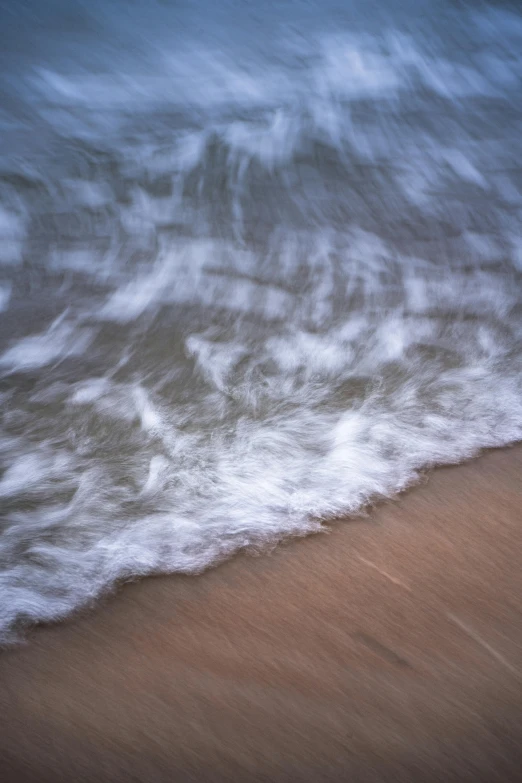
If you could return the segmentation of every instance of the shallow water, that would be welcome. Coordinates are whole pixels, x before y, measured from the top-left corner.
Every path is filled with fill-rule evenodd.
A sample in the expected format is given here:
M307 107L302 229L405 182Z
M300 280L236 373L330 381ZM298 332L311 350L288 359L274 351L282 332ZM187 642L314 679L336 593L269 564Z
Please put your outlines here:
M467 459L483 447L502 446L522 437L521 355L522 189L522 14L510 3L308 2L53 2L0 2L0 359L2 413L0 495L5 520L0 538L0 631L8 640L21 623L61 618L124 578L158 572L198 572L245 546L265 547L286 536L313 532L329 519L356 512L368 502L410 486L425 467Z

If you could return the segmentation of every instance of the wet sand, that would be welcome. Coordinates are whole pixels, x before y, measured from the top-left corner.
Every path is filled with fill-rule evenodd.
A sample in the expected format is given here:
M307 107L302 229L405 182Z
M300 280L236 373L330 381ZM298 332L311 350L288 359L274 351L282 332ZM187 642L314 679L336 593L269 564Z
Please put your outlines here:
M522 781L522 446L488 453L465 465L435 470L425 484L375 508L367 517L335 525L329 534L287 543L263 558L243 555L202 576L156 578L129 585L96 609L66 623L33 631L25 645L0 654L0 779L4 781L121 783L191 781L314 781L479 781Z

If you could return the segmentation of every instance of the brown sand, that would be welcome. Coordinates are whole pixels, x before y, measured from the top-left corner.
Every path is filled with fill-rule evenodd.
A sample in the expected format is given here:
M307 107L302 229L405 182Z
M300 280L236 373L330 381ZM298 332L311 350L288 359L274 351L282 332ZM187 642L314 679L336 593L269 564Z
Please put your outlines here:
M489 453L467 465L435 471L423 486L375 509L366 519L337 524L329 535L294 541L261 558L242 556L198 578L158 578L127 586L97 610L71 622L33 632L27 645L0 655L0 780L42 783L217 781L351 781L477 781L481 783L522 780L522 538L521 487L522 447Z

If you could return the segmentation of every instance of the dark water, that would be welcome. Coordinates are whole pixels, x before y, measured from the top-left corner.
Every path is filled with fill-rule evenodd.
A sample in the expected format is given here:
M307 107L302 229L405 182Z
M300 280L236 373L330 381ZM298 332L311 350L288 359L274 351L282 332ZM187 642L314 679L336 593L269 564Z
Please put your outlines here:
M311 533L329 518L355 512L371 498L397 493L429 465L464 460L484 447L505 445L522 437L520 276L522 269L522 17L515 4L448 2L80 2L0 2L0 357L2 413L0 497L5 518L0 539L1 627L6 639L19 622L60 618L122 579L155 572L197 572L245 546L267 546L283 537Z

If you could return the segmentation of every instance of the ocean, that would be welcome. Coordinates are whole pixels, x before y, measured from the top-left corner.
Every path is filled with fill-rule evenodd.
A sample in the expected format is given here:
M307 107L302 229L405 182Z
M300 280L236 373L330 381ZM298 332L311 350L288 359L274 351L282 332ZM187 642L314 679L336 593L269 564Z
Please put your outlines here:
M409 0L256 0L0 0L0 572L0 642L11 642L28 625L62 619L129 579L152 574L196 574L241 550L264 552L285 538L312 534L414 484L431 466L461 462L484 450L522 439L522 11L516 3Z

